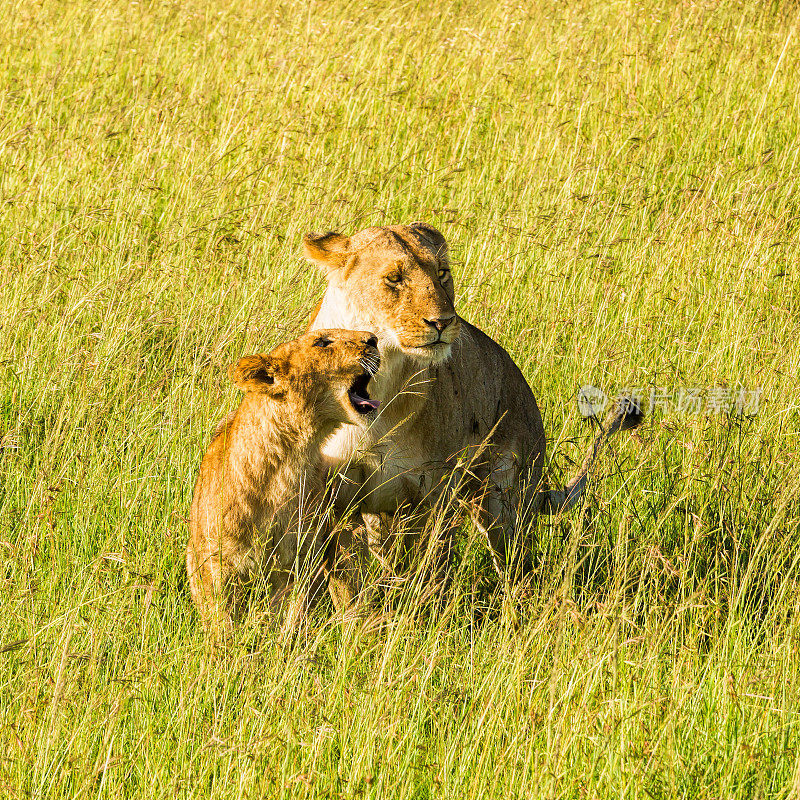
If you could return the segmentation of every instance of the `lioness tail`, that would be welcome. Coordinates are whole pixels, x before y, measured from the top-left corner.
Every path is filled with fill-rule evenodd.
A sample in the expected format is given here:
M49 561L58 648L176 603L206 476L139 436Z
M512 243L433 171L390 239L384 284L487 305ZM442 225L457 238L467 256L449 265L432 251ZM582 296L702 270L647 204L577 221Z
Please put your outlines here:
M611 411L601 425L601 432L594 441L592 448L579 471L566 485L564 489L542 491L544 496L541 510L545 513L554 513L569 509L579 502L585 490L589 473L595 461L610 437L620 431L635 429L642 421L644 416L638 404L632 398L623 396L616 399Z

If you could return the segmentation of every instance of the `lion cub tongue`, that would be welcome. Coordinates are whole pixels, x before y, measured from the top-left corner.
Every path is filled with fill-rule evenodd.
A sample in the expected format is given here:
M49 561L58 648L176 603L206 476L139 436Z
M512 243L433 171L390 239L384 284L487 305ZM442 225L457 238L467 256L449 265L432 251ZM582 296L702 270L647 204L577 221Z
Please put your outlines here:
M363 413L371 411L377 410L380 404L380 401L375 400L362 397L357 392L350 392L350 398L352 403L357 410Z

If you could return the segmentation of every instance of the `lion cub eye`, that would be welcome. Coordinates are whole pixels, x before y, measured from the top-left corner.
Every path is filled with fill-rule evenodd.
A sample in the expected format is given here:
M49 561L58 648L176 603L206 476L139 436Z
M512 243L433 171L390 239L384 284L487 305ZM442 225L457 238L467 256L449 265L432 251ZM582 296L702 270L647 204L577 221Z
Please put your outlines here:
M450 271L446 268L442 268L438 270L438 275L439 279L443 281L447 279L450 275Z
M333 343L333 340L327 337L321 337L314 342L312 346L317 347L326 347Z

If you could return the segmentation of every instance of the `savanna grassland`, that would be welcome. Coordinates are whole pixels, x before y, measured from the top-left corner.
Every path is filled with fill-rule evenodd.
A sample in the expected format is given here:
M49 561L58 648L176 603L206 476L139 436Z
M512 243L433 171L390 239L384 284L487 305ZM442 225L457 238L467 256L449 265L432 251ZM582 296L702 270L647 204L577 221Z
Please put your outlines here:
M0 31L0 792L2 798L167 798L791 798L800 793L800 508L798 378L800 355L800 32L794 3L676 2L291 2L5 2ZM298 254L303 233L416 220L439 226L451 243L458 310L508 348L541 401L549 442L548 476L553 484L570 475L594 435L575 403L579 386L654 388L655 407L638 433L620 437L599 465L583 507L525 531L537 564L531 584L511 593L495 578L481 538L464 523L451 603L416 614L412 597L393 614L343 623L324 605L299 641L281 648L270 625L245 630L240 646L210 654L188 596L183 560L191 486L215 422L237 402L224 369L242 354L266 350L300 332L323 287L322 276ZM669 397L681 388L702 388L700 407L681 409ZM723 406L743 389L759 402L740 414Z

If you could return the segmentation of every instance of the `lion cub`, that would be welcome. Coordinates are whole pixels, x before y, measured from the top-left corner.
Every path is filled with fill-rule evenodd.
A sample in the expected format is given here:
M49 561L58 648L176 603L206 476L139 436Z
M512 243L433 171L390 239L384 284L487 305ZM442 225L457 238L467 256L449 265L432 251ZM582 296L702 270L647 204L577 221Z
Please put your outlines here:
M216 640L230 633L243 608L247 586L262 581L276 606L289 593L294 575L311 576L307 590L293 611L287 612L286 628L295 625L306 606L316 598L322 584L322 558L330 535L327 520L320 513L324 498L324 479L320 449L322 443L340 424L366 425L380 404L368 396L367 385L380 364L373 333L336 330L315 330L268 353L244 357L228 371L232 382L245 393L239 408L219 424L201 464L190 513L190 536L186 557L191 594L205 627Z

